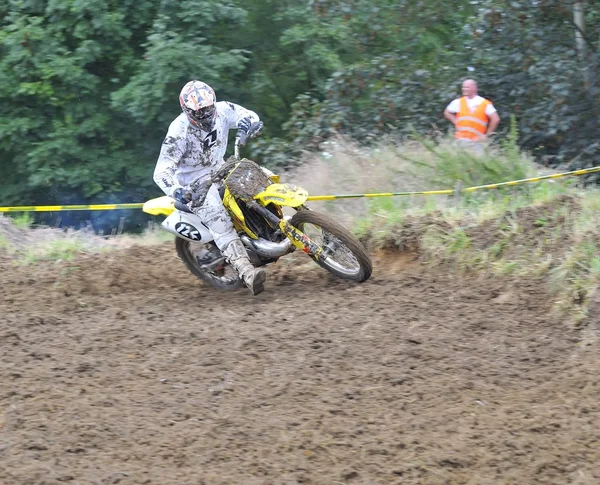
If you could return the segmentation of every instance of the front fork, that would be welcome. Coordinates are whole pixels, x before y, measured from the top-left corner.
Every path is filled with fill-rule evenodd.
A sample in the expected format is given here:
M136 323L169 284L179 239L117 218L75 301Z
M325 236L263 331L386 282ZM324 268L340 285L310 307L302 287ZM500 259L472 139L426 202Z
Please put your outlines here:
M282 232L298 249L320 261L325 259L325 255L323 253L323 248L310 239L307 235L287 222L285 219L281 219L264 207L259 204L255 201L251 201L246 204L263 216L274 225L279 227Z

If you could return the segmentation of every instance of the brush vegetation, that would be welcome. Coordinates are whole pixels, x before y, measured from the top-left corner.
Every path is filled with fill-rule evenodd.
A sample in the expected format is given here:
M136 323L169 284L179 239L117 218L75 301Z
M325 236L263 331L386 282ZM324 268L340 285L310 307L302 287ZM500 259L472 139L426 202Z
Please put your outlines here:
M497 189L490 189L447 196L415 196L362 200L362 208L355 208L354 230L373 251L385 249L414 251L425 264L458 274L477 273L491 277L515 279L535 278L548 288L554 299L554 308L576 322L584 320L600 284L600 222L597 216L600 206L600 190L584 187L585 180L578 176ZM546 168L536 165L528 155L519 151L515 142L517 134L513 124L513 133L502 145L488 149L482 154L461 150L448 141L420 140L411 145L381 147L379 152L370 157L371 164L391 171L390 178L396 191L413 190L415 180L421 184L419 190L461 188L550 174ZM392 159L398 161L395 169L380 161Z
M106 236L97 233L90 226L80 230L72 228L55 228L33 224L33 219L25 214L16 214L12 217L0 215L0 256L11 259L15 264L24 265L33 265L43 262L59 263L63 261L70 261L80 254L105 252L134 245L145 246L157 245L174 239L172 235L160 229L159 225L154 221L149 221L148 226L142 234L136 235L120 233L116 230Z

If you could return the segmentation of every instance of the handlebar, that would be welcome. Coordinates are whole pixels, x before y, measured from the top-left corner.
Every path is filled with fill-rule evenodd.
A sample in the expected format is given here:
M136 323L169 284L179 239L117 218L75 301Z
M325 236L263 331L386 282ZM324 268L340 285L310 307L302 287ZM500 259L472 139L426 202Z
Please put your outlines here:
M247 133L249 141L259 135L262 131L263 127L263 121L257 121L259 122L252 123ZM235 141L234 152L234 158L238 160L240 159L240 144L239 146L240 139L236 137Z
M234 152L234 158L238 160L240 159L240 153L239 142L239 138L237 138L235 139Z
M234 154L216 171L211 174L211 179L213 183L217 183L221 182L223 178L227 175L230 170L234 168L236 164L240 161L240 140L236 137L234 147Z
M240 139L236 137L234 147L234 153L232 157L235 163L233 165L230 159L216 172L215 171L211 176L213 183L220 182L227 172L232 169L235 164L241 160L240 155ZM261 132L263 125L262 121L261 122L254 123L249 131L250 135L250 139L255 137Z

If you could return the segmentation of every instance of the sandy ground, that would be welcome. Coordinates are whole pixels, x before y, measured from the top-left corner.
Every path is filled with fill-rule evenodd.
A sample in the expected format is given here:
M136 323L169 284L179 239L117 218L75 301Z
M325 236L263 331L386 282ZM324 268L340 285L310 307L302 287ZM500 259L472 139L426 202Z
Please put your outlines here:
M193 485L240 484L600 484L600 399L597 318L580 330L550 315L548 297L534 280L515 286L489 279L461 278L427 269L407 255L392 253L378 256L373 278L360 286L335 280L301 255L293 255L269 268L267 291L256 298L246 292L218 293L205 287L186 272L170 244L153 248L129 248L55 264L16 266L8 257L0 258L0 479L2 485L113 484Z

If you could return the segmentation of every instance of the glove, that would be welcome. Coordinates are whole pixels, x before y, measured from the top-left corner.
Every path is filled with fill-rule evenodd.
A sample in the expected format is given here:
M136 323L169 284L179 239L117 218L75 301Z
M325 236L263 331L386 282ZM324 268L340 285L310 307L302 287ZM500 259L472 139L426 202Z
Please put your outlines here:
M254 138L259 135L262 131L264 125L262 121L252 123L249 118L244 118L238 122L238 131L236 137L239 141L239 146L244 146L249 140Z
M213 184L213 181L209 179L201 182L197 182L186 188L180 188L175 191L173 197L180 202L188 206L190 209L201 206L204 202L210 188Z
M211 180L213 184L220 185L223 181L223 180L239 161L233 155L227 160L222 164L220 168L215 170L211 174Z
M252 122L250 118L247 117L240 120L237 125L238 131L238 133L248 133L252 124Z
M192 201L192 194L190 191L180 187L176 189L173 193L172 198L181 203L185 205Z

